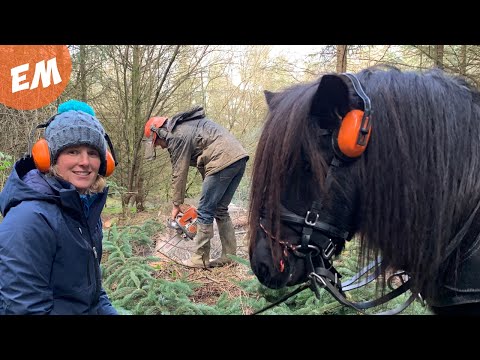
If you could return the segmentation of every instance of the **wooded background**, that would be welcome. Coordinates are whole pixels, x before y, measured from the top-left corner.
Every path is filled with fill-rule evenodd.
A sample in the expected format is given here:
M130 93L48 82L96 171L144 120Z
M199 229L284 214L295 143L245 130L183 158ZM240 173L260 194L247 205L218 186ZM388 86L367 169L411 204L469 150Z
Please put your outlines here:
M132 205L138 212L145 209L145 201L150 193L168 203L170 195L170 164L167 151L157 150L157 160L147 162L143 160L143 133L145 122L152 116L170 116L198 104L203 105L209 118L223 125L239 139L251 156L245 176L236 195L236 201L248 201L250 173L258 137L261 131L267 110L263 90L276 91L299 82L312 80L325 72L355 72L365 67L381 63L393 65L403 69L421 70L439 66L449 72L466 76L477 87L480 80L480 46L460 45L324 45L304 56L293 58L274 51L273 46L263 45L83 45L69 45L72 59L72 72L70 81L64 93L53 103L43 108L31 111L19 111L0 105L0 190L3 185L14 161L27 152L29 136L33 128L54 114L59 103L71 99L81 100L91 104L113 142L119 163L114 175L108 180L112 191L121 196L123 210ZM201 176L192 168L189 177L187 196L196 196L200 190ZM42 134L39 130L35 135L35 140Z

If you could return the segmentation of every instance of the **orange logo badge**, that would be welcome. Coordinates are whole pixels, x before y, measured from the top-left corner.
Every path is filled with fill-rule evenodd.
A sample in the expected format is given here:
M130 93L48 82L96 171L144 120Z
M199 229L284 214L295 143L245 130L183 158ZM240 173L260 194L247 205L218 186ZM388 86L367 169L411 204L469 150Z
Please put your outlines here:
M56 100L65 89L69 81L72 68L71 58L67 46L61 45L0 45L0 103L12 108L20 110L31 110L41 108Z

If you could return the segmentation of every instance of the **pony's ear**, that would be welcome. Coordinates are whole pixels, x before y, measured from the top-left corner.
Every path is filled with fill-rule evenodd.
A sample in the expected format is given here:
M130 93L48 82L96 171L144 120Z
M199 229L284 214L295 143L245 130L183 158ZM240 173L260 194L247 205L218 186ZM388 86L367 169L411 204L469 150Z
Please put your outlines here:
M309 115L313 120L319 122L320 128L330 129L334 129L339 126L341 118L348 112L349 102L349 93L348 86L342 78L341 76L328 74L323 76L313 97Z
M264 90L265 99L267 104L269 108L269 110L272 110L272 102L273 98L276 94L275 92L267 91L269 90Z

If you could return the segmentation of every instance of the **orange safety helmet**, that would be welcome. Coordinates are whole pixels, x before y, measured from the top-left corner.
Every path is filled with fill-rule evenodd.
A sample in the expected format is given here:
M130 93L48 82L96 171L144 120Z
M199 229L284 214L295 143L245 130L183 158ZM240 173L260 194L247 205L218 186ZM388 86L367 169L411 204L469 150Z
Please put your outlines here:
M147 122L145 125L144 132L145 137L148 138L152 137L152 141L154 144L156 140L158 135L156 131L154 130L161 128L165 122L168 118L166 117L151 117Z

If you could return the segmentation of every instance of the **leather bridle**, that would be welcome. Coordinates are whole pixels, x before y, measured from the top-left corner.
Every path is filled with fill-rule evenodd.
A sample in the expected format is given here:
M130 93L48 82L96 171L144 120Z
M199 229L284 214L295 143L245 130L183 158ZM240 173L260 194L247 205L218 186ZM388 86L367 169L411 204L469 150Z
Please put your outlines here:
M373 261L348 280L342 282L338 281L341 276L333 266L331 259L337 247L335 239L347 240L350 232L338 228L319 219L320 202L314 201L310 210L306 211L305 218L287 209L283 206L280 207L280 220L285 223L302 226L300 244L295 244L275 238L262 224L262 217L259 224L267 237L281 245L285 258L290 253L294 256L301 258L305 261L309 279L292 292L274 303L254 313L253 315L261 313L277 305L307 288L311 289L317 298L321 299L319 289L324 288L339 302L343 305L348 306L363 314L367 314L365 310L383 304L404 293L410 289L410 277L403 271L392 274L387 280L390 292L374 300L362 302L352 302L346 299L345 292L362 287L374 280L380 275L381 258ZM377 313L374 315L392 315L397 314L404 310L417 298L423 303L420 294L413 292L406 301L394 309ZM399 279L402 284L394 289L392 284L395 278ZM280 272L284 271L283 258L280 262ZM375 271L362 280L359 280L371 271L375 267ZM314 232L318 233L314 242L311 237Z

